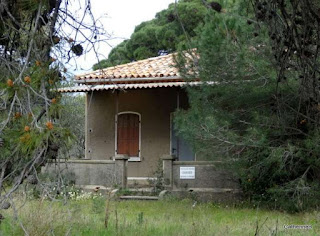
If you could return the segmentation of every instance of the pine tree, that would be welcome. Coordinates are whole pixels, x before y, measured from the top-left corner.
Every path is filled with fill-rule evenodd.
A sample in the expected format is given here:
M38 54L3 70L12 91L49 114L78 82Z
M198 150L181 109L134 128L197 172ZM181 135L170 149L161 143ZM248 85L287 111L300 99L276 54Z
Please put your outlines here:
M320 149L318 144L319 132L319 127L315 116L310 116L312 109L317 109L315 105L308 105L308 99L302 91L309 89L317 90L316 84L303 88L306 80L299 80L297 76L303 71L290 65L302 60L303 54L294 54L291 59L284 56L279 59L279 52L284 50L285 38L275 42L270 28L275 30L275 25L271 25L269 20L262 20L260 15L261 9L258 0L254 6L239 1L227 2L221 1L222 11L209 10L205 24L199 33L200 40L194 43L199 57L197 64L199 73L194 75L205 82L209 81L215 84L188 88L191 107L188 111L178 111L176 118L179 132L193 145L198 157L208 160L223 160L225 168L231 168L237 174L241 181L241 185L247 197L253 201L266 203L271 206L292 211L302 210L319 205L319 175L320 165L318 159ZM277 12L282 12L281 6L260 3L265 7L272 5ZM316 67L308 67L307 74L317 74ZM314 54L313 61L315 66L319 61L319 56ZM285 8L289 12L291 8L289 3ZM282 27L286 27L277 25L277 30ZM265 17L269 15L268 10Z
M68 74L65 65L72 57L81 55L84 51L80 43L72 36L80 34L79 29L83 22L75 18L70 11L69 7L77 7L69 1L64 3L60 0L19 0L9 1L3 0L0 4L0 123L0 203L7 198L24 182L36 183L38 172L48 159L56 158L58 154L68 143L72 137L70 131L59 123L62 106L60 96L56 91ZM86 22L86 38L92 44L100 33L94 22ZM74 31L66 30L66 22L73 22L75 27ZM89 4L84 14L91 14ZM92 28L92 35L88 34Z

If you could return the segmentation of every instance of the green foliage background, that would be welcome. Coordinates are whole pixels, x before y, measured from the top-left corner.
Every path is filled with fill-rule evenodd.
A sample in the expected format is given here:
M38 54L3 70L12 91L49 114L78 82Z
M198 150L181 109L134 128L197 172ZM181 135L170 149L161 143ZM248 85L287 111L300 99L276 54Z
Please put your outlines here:
M192 42L199 56L199 74L193 75L203 81L215 82L215 85L205 85L195 88L188 88L191 108L186 111L177 111L176 121L179 133L192 144L198 159L209 160L221 160L225 163L224 168L230 168L238 176L245 196L253 202L290 211L296 211L315 208L319 206L319 197L320 189L319 185L320 169L319 129L318 125L311 122L306 115L298 111L303 105L300 95L301 84L297 77L297 72L293 71L285 80L279 83L278 79L278 69L274 55L274 45L270 37L267 25L255 20L255 9L245 2L237 1L220 1L226 13L219 13L209 9L203 27L198 30L199 40Z
M173 52L180 48L187 48L189 40L198 38L196 31L204 22L206 8L201 0L181 0L176 4L170 4L168 8L156 14L155 19L145 22L143 22L135 28L134 32L129 39L122 42L111 51L107 59L101 61L93 66L93 70L128 63L134 61L157 56L162 53Z
M204 82L211 82L215 84L187 88L189 96L190 109L186 111L180 110L176 112L175 120L179 134L192 144L199 160L223 160L225 168L230 168L238 177L246 197L255 204L261 204L294 212L319 207L320 184L320 149L318 143L320 133L319 122L320 101L317 97L318 85L317 79L320 60L316 40L320 37L316 30L319 26L320 18L317 13L320 4L313 0L291 1L275 0L271 1L257 0L252 1L226 0L217 1L222 7L221 11L212 9L211 1L193 0L181 0L158 13L153 20L141 23L135 30L130 39L125 41L112 50L107 60L102 61L93 67L97 69L143 59L178 50L182 52L177 60L180 73L187 79L200 79ZM192 76L185 66L189 59L184 57L186 50L196 48L197 55L193 65L196 72Z

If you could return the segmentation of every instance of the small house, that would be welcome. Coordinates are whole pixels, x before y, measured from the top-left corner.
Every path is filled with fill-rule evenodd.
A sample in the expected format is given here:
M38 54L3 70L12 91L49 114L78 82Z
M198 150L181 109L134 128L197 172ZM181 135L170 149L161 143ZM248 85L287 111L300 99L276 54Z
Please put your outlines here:
M173 190L179 196L180 192L186 192L198 193L199 197L209 200L218 200L237 197L240 192L238 183L231 173L217 167L222 163L218 161L199 161L189 144L181 137L177 135L174 122L174 114L177 109L188 109L188 98L185 86L196 86L202 82L196 81L185 82L175 66L174 54L169 54L104 69L76 76L75 80L78 86L59 89L60 92L86 92L85 147L85 160L66 160L66 170L75 173L75 184L84 187L101 186L108 187L119 186L125 188L137 182L139 186L144 186L148 181L156 178L155 172L160 167L162 171L164 188ZM48 169L56 167L48 165Z
M188 97L184 88L187 84L180 75L175 65L173 54L169 54L104 69L76 76L75 81L79 86L60 89L60 92L86 92L86 108L85 131L86 142L85 147L85 159L96 160L110 160L120 154L128 155L128 177L138 179L151 177L156 169L159 159L165 155L174 155L179 161L194 161L196 157L190 145L181 138L177 136L173 119L174 112L179 108L188 109Z

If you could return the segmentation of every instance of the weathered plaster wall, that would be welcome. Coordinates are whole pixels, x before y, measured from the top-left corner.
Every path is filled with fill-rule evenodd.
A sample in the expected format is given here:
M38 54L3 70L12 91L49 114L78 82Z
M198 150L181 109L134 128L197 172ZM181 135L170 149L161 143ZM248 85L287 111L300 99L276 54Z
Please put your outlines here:
M218 161L174 161L174 157L169 155L162 157L163 161L164 184L166 189L169 190L172 195L179 198L189 197L201 201L229 201L240 200L242 192L238 181L232 173L223 168L222 163ZM194 168L194 176L191 171L189 174L189 179L183 179L187 175L180 176L180 167L190 167Z
M115 161L107 161L75 160L71 160L66 162L60 162L60 164L48 163L43 171L47 173L54 173L60 170L63 175L67 175L74 180L76 185L99 185L109 187L113 186L119 183L119 178L115 170Z
M86 107L87 105L86 130L86 159L103 160L111 160L115 153L114 148L115 118L115 100L116 92L107 91L105 92L95 92L87 94L87 100Z
M199 188L218 188L239 189L240 187L238 181L234 177L230 171L227 171L217 167L213 162L206 161L200 162L189 162L173 161L172 164L173 188L176 189ZM195 179L180 179L180 167L188 167L190 166L195 167Z
M158 88L154 89L140 89L120 91L118 97L118 112L122 112L129 111L141 113L141 162L128 162L128 177L145 177L152 176L156 168L157 162L163 154L170 154L170 113L175 111L177 104L177 88ZM91 94L87 94L87 104L86 135L86 159L110 160L115 154L115 123L117 91L102 91L100 92L94 92ZM180 106L185 107L187 100L185 92L180 92Z
M127 163L128 157L121 155L115 156L115 160L69 160L61 159L60 162L50 162L41 170L44 172L54 174L56 173L61 174L68 178L74 181L76 185L81 186L94 185L98 185L106 187L114 187L116 186L126 188L127 186Z

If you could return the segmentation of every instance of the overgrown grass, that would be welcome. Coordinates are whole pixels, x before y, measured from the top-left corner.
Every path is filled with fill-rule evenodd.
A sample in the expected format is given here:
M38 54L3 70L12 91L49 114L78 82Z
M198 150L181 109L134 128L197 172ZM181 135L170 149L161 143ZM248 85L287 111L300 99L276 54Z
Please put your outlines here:
M251 209L218 205L206 203L193 205L193 202L189 200L173 200L153 202L143 201L111 201L110 206L110 215L107 229L104 225L105 207L105 199L100 197L95 199L75 201L69 201L65 204L62 202L56 202L33 200L28 201L19 211L20 216L18 220L14 220L12 210L1 213L7 218L0 224L0 235L23 235L25 234L19 223L21 222L27 232L32 236L45 235L92 235L96 236L101 235L199 235L255 235L257 230L259 235L317 235L320 231L320 212L304 213L296 214L292 215L276 211L270 211L258 209ZM284 229L283 225L312 225L312 230Z

